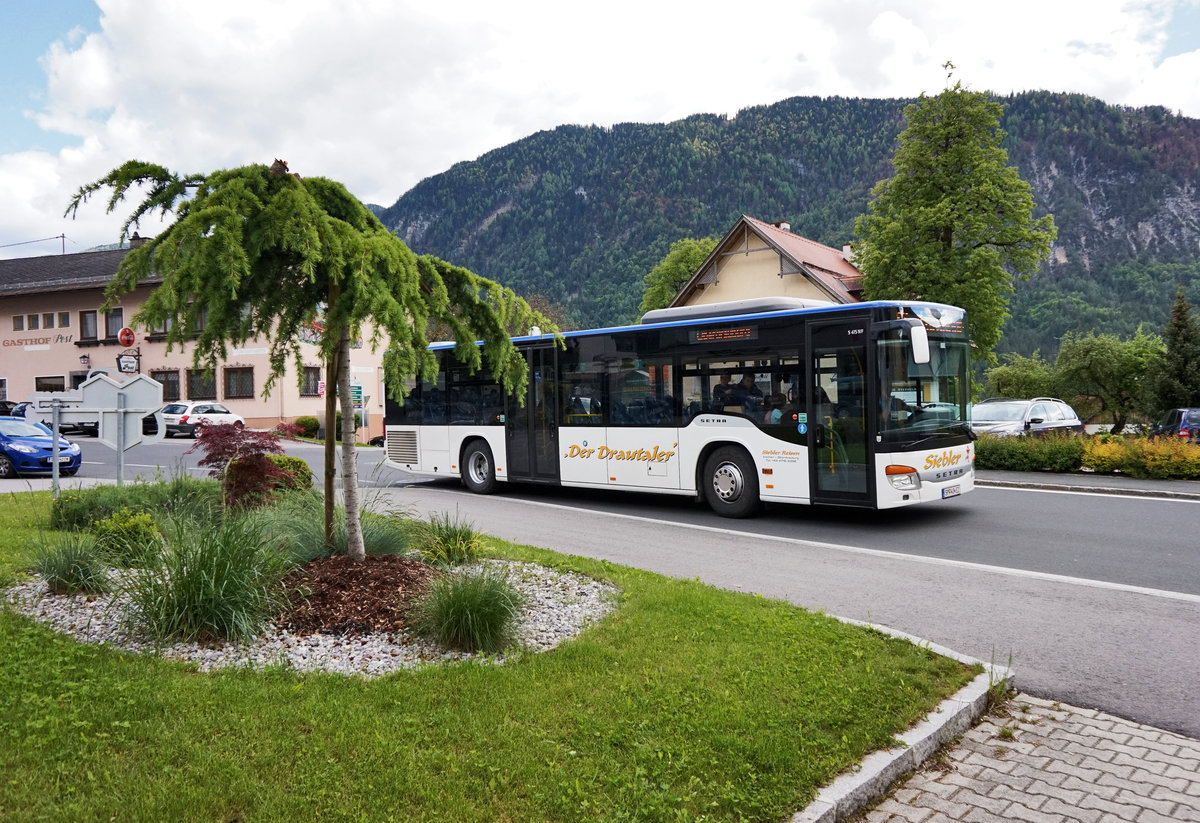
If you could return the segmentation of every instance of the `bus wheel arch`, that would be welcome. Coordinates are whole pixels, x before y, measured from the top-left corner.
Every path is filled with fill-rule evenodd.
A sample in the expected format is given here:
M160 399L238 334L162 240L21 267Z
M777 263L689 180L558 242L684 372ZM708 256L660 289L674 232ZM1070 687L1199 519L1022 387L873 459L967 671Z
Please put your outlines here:
M491 449L487 442L481 438L474 438L464 444L460 465L460 474L463 484L469 491L479 494L489 494L495 491L497 484L495 473L495 463Z
M758 478L754 462L749 453L740 445L722 444L705 453L702 463L703 467L699 481L704 499L715 513L721 516L737 518L750 516L758 511L761 505Z

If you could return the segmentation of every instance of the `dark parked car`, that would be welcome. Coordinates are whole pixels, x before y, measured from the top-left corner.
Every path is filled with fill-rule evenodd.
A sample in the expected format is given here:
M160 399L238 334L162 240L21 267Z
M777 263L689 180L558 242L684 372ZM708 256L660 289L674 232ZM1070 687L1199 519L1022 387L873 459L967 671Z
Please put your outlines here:
M14 401L4 400L0 400L0 416L12 416L12 409L17 405Z
M12 404L8 410L0 409L0 413L10 416L24 418L33 422L39 422L48 428L52 428L51 413L44 409L39 412L33 405L31 400ZM60 434L67 433L83 434L94 437L98 435L98 422L82 423L75 423L61 422L60 427Z
M1023 434L1043 434L1053 432L1084 433L1083 423L1070 405L1056 398L1039 397L1028 400L996 399L982 401L974 405L972 410L971 429L978 434L988 433L995 436L1007 436Z
M19 417L9 416L0 416L0 479L15 478L22 474L51 474L53 466L53 437L51 431L42 424ZM61 476L71 476L77 472L81 464L81 448L60 436L58 461Z
M1161 422L1155 425L1153 429L1154 433L1159 435L1176 436L1184 439L1188 442L1200 442L1200 408L1176 408L1168 411Z

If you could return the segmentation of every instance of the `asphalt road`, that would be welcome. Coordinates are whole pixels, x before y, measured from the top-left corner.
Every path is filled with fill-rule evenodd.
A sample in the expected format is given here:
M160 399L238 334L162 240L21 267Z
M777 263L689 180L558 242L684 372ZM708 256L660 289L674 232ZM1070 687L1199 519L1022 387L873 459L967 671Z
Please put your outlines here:
M1200 552L1195 535L1200 527L1200 502L984 487L955 500L888 512L773 506L759 517L738 522L719 518L690 498L521 486L487 498L469 494L455 481L426 481L379 466L382 449L359 449L361 483L376 494L420 512L456 512L484 531L507 539L784 599L806 608L889 626L984 660L1013 666L1019 688L1036 696L1102 710L1200 739ZM185 455L190 441L167 441L130 450L126 456L126 479L197 470L198 454ZM84 476L115 476L113 452L84 437ZM287 444L288 452L307 459L319 475L323 457L320 445Z

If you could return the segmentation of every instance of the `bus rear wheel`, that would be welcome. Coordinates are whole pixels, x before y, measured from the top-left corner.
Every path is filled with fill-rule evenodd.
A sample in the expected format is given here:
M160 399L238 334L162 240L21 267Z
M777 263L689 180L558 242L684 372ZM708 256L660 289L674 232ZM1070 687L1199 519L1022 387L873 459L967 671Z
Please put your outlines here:
M478 494L490 494L495 490L497 482L495 478L494 461L489 447L485 442L475 441L468 445L464 452L461 468L461 479L468 490Z
M705 499L712 510L720 516L736 518L746 517L756 512L760 506L758 484L752 461L745 451L737 447L723 446L714 451L705 462L703 485Z

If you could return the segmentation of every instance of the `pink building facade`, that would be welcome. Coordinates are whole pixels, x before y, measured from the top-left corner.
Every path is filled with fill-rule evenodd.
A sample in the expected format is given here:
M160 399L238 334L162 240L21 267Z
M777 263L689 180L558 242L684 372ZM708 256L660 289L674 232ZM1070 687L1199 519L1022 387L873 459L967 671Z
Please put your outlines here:
M324 374L316 345L300 342L305 355L302 374L291 369L274 383L268 396L262 389L269 373L268 347L265 339L229 349L229 358L213 371L193 368L191 346L168 353L164 334L133 326L130 321L154 286L145 286L127 295L109 312L100 311L104 290L128 250L115 250L8 260L0 260L0 400L27 401L38 391L61 391L76 388L92 370L102 369L116 379L139 372L163 383L164 400L216 400L243 417L251 428L270 428L282 421L293 421L300 416L315 416L324 427ZM363 397L364 427L358 431L360 441L383 432L383 385L382 354L362 346L351 353L351 380ZM120 329L132 327L133 341L119 340Z

